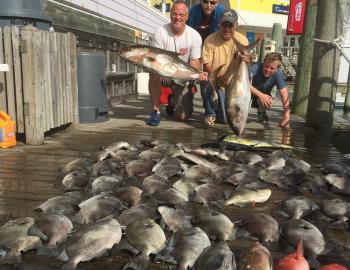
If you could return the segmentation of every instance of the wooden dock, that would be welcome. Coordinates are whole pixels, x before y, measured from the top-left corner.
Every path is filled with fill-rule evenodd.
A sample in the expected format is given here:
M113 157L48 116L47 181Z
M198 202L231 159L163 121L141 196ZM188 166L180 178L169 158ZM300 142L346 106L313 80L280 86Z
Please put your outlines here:
M0 225L11 219L26 216L33 216L32 209L41 203L50 198L63 193L59 171L62 166L79 157L88 157L95 151L113 142L120 141L136 142L140 140L153 138L173 142L179 142L199 144L217 141L220 137L232 133L227 126L218 124L213 128L206 128L202 122L203 118L203 112L200 95L196 94L194 117L186 123L179 122L166 115L162 109L161 124L157 127L148 127L144 121L148 119L150 104L147 96L141 96L139 100L134 100L113 108L110 114L110 120L102 123L80 124L78 128L67 126L45 134L44 144L36 146L25 144L19 141L16 147L8 149L0 149ZM343 154L336 149L315 132L306 127L302 119L294 116L291 125L291 131L283 131L278 126L282 109L277 105L274 110L269 112L270 121L268 125L257 123L256 112L252 109L244 135L248 138L290 144L298 149L308 148L295 152L298 156L316 165L329 158L334 159L344 159ZM54 261L49 261L45 258L37 258L32 252L24 256L24 262L17 269L34 270L49 270L59 269L61 263ZM91 263L84 263L79 265L78 269L98 269L102 267L106 269L120 269L115 266L120 266L127 260L126 256L118 258L102 258ZM168 269L168 265L158 265L154 264L151 269Z

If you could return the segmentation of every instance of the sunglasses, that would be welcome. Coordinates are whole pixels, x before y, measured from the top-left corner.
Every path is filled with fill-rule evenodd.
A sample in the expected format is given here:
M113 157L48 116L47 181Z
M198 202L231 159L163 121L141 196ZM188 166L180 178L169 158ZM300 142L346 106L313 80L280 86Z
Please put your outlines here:
M217 3L217 1L216 1L202 0L203 3L208 5L208 4L212 5L216 5Z

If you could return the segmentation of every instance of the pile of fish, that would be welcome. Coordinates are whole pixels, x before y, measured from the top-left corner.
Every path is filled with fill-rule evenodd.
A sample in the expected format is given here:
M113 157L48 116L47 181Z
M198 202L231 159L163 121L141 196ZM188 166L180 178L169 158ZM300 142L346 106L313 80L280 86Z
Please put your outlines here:
M350 213L350 165L339 162L328 162L314 168L304 161L298 159L288 150L265 151L212 148L153 140L143 140L137 143L116 142L92 154L90 158L79 158L65 165L60 172L60 180L65 191L62 195L50 199L34 208L33 217L25 217L9 221L0 227L0 264L17 264L21 262L21 252L35 249L37 254L63 261L62 269L75 269L79 263L105 256L129 255L129 259L123 269L146 269L155 262L165 262L177 269L238 269L242 270L337 269L345 269L350 262L338 254L350 254L350 234L348 220Z

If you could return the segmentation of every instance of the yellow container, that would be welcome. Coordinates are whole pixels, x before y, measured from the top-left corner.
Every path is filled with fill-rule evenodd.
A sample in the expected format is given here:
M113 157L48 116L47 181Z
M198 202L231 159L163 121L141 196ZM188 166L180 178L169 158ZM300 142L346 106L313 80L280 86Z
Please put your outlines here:
M15 122L11 120L10 116L5 113L6 112L0 111L0 147L3 148L8 148L16 145L16 133Z

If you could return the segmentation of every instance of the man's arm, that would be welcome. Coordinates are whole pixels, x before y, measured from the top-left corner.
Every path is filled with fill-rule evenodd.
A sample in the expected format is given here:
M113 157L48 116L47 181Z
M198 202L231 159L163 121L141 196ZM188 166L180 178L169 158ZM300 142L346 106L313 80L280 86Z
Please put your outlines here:
M286 128L289 126L290 118L290 113L289 100L288 91L287 87L283 87L285 88L280 89L280 95L282 100L283 110L283 118L280 124L280 125L282 128Z
M201 63L200 59L194 59L190 60L190 65L195 68L199 70L201 69Z
M254 87L252 85L250 88L251 93L257 97L264 108L267 109L271 108L272 104L272 97L269 95L265 94Z

